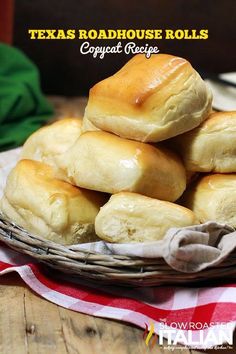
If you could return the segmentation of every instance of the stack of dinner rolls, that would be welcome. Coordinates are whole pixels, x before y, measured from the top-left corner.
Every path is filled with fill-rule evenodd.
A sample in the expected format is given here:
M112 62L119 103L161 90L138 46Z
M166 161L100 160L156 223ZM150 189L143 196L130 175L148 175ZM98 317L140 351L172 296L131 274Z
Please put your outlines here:
M212 113L212 95L205 83L187 60L170 55L156 54L147 59L144 55L136 55L116 74L98 83L90 90L88 102L83 120L75 119L64 119L53 124L42 128L29 137L24 145L20 161L10 173L1 203L1 210L7 217L29 231L46 238L63 244L90 242L99 238L111 242L146 242L162 239L169 228L189 226L212 219L236 225L235 209L233 188L236 183L236 174L225 174L236 172L235 148L232 143L236 133L236 113ZM198 175L198 179L191 183L186 183L189 178ZM201 173L212 172L218 173L201 177Z
M236 228L236 131L236 111L234 112L223 112L211 113L206 121L196 128L173 139L172 145L181 155L187 170L193 173L200 173L198 177L187 189L181 198L181 203L192 210L200 222L205 222L209 220L213 220L231 225Z

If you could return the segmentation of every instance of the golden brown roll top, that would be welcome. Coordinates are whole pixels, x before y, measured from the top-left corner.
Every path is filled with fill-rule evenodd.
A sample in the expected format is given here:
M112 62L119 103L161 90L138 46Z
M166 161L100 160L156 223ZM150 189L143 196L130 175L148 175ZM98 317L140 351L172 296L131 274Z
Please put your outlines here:
M113 194L122 191L132 191L152 197L165 200L174 201L182 194L186 186L186 179L185 170L179 158L174 154L162 148L156 148L150 145L124 139L109 133L100 131L98 132L87 132L81 135L72 148L63 155L63 159L66 165L66 169L65 173L71 183L84 188L105 192Z
M193 211L200 222L205 222L210 220L225 223L230 225L236 228L236 174L213 174L202 177L198 181L188 188L181 199L183 205L187 207Z
M198 224L198 222L193 212L176 204L147 197L138 194L125 192L124 192L111 196L110 200L100 210L95 221L95 229L98 236L106 241L111 242L125 243L134 242L147 242L159 240L163 238L169 228L174 227L183 227Z
M193 130L175 138L173 141L174 146L178 149L183 159L185 166L188 171L209 172L218 172L223 173L236 172L236 111L232 112L224 112L212 113L207 120L198 127Z
M96 84L90 91L88 104L85 111L86 123L91 131L92 127L87 124L89 120L96 128L114 133L122 137L136 140L144 142L156 142L164 140L190 130L198 126L210 114L212 99L212 95L204 82L188 61L184 59L170 55L162 54L153 55L148 59L142 54L135 56L120 70L114 75Z
M53 166L57 166L57 170L60 168L58 158L70 148L75 142L81 134L82 124L82 119L70 118L65 118L54 123L50 125L44 127L38 130L28 138L23 147L23 150L21 156L22 159L30 159L39 161L44 162Z
M95 218L100 208L106 202L106 197L102 194L77 188L65 182L56 179L53 170L50 166L39 162L27 160L21 160L11 172L8 177L4 195L0 203L0 209L9 219L30 232L37 235L62 244L71 244L76 243L89 242L96 239L94 231L94 224Z

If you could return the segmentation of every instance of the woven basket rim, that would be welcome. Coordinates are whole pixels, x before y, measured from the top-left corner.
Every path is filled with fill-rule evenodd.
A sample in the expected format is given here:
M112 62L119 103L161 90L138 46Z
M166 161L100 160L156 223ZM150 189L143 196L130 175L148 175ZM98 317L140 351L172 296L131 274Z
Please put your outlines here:
M168 265L163 258L147 258L110 254L103 254L93 251L82 249L77 245L71 245L67 246L56 243L31 234L6 218L0 212L0 240L18 252L26 254L54 269L59 270L64 273L81 278L102 283L129 286L142 286L171 285L201 282L221 278L228 279L236 278L236 251L226 260L220 264L195 273L185 273L175 270Z

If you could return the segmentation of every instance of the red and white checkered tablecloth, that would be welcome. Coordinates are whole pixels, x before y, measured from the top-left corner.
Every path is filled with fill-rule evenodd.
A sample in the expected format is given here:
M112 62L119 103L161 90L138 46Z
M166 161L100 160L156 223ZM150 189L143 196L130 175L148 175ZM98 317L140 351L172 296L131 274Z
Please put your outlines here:
M52 270L48 271L44 266L36 262L29 257L22 255L0 243L0 275L5 274L9 272L16 271L27 285L40 296L60 306L76 311L95 316L120 320L134 324L145 329L145 324L154 323L157 334L161 324L172 326L173 323L182 323L186 324L185 330L191 329L191 324L196 323L209 324L236 322L236 283L229 283L212 287L174 287L170 286L137 288L126 288L107 286L91 285L84 280L70 281L70 275L59 275L57 270ZM192 331L198 338L198 330Z

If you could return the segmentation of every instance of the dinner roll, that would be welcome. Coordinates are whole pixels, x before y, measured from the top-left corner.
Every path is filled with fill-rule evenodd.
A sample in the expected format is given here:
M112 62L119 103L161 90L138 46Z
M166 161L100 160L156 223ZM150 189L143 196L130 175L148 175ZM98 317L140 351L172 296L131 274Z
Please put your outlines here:
M201 178L191 186L188 189L181 199L183 205L187 207L193 211L200 222L205 222L211 220L226 223L236 228L236 174L211 174Z
M107 204L102 207L95 220L95 229L97 234L100 238L110 242L124 243L133 242L145 242L159 240L163 238L170 227L182 227L196 224L198 223L193 212L183 207L176 204L151 198L134 193L122 192L111 196L111 197Z
M236 111L234 112L224 112L212 113L207 120L198 127L191 131L173 139L173 144L182 156L185 166L188 171L209 172L218 172L223 173L236 172Z
M58 172L64 173L60 165L58 158L73 145L80 135L82 127L82 119L70 118L65 118L54 123L50 125L44 127L38 130L29 137L23 146L23 150L21 156L22 159L30 159L40 161L57 167Z
M36 161L26 160L21 160L11 172L8 177L4 195L0 203L0 209L10 220L34 234L61 244L70 244L88 242L95 240L94 225L95 218L101 206L105 203L106 199L102 194L77 188L65 182L56 179L53 170L50 166Z
M91 131L98 131L101 129L97 128L86 116L83 118L82 125L82 132Z
M95 132L87 132L81 135L72 148L67 151L62 157L66 168L65 173L68 177L69 182L81 187L113 194L122 191L132 191L152 197L165 200L174 201L182 194L186 186L186 179L185 170L179 158L173 153L163 148L157 148L147 144L124 139L112 134L100 131Z
M125 138L146 142L156 142L170 138L197 127L210 114L212 99L212 95L205 83L187 60L170 55L162 54L153 55L148 59L143 55L140 54L135 56L120 70L114 75L98 83L90 90L88 104L85 111L85 118L91 122L94 126L103 130L114 133Z

